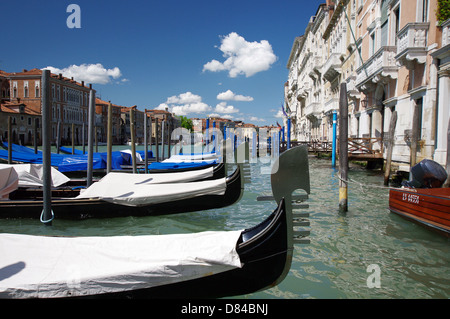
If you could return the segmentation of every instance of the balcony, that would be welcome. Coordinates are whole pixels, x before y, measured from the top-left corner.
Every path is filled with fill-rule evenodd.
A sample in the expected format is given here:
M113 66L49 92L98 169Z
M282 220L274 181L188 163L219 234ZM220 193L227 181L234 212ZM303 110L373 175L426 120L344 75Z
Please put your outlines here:
M376 84L380 82L386 82L390 79L396 79L398 74L398 68L396 64L395 54L397 50L395 46L386 46L381 48L360 67L356 71L356 88L360 91L367 93L375 89Z
M414 69L414 62L422 64L426 62L427 52L427 36L429 27L429 23L409 23L397 33L397 54L395 57L399 66L405 66L409 69Z
M340 55L339 53L332 53L326 62L323 67L323 76L327 81L332 82L341 72L341 60L339 59Z
M304 111L305 116L311 120L317 120L322 112L322 107L320 103L318 102L312 102L306 106Z

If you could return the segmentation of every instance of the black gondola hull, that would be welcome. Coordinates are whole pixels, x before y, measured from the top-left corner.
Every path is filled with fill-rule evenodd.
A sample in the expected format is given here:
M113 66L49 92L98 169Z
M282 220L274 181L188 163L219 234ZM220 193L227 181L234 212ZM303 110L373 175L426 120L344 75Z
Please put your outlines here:
M213 298L218 298L242 295L270 288L278 284L284 279L284 275L291 264L291 252L288 247L288 227L292 227L288 221L284 201L282 200L275 211L262 223L248 230L244 230L237 245L237 251L243 264L242 268L238 268L212 275L191 280L183 281L171 284L130 291L125 291L117 293L109 293L83 297L84 298L118 298L141 299L147 298L160 299ZM244 242L247 236L251 237Z

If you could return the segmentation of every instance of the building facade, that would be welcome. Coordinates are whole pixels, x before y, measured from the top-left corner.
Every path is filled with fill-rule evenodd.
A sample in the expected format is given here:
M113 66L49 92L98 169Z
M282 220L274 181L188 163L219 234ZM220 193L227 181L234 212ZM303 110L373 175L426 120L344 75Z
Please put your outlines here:
M341 84L346 83L349 114L349 137L371 139L374 143L373 148L385 153L385 145L392 113L397 111L397 119L392 160L400 165L408 166L413 158L412 138L417 136L416 163L424 158L434 159L445 165L446 141L449 114L448 86L448 22L438 27L436 16L437 0L327 0L325 4L320 5L315 16L311 17L303 36L296 38L288 61L289 77L285 87L285 102L292 121L291 138L303 141L332 139L332 114L339 111L339 96ZM418 119L413 126L413 118Z
M76 144L81 144L83 136L87 142L87 124L89 97L91 87L85 86L84 82L80 83L71 79L64 77L60 74L51 74L49 81L51 104L51 139L54 144L59 136L62 145L71 143L73 134ZM37 69L27 70L20 72L7 73L2 72L2 79L1 92L3 107L7 103L15 105L23 105L25 109L36 114L42 114L41 95L42 82L41 84L42 70ZM25 138L25 144L30 144L29 140ZM19 141L23 141L22 137Z

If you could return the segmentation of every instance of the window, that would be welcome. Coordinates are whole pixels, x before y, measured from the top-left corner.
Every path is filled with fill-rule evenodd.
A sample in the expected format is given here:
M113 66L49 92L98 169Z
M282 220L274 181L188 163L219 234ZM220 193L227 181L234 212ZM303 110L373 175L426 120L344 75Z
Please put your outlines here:
M369 43L370 56L374 55L375 51L376 44L375 39L375 32L372 32L370 35L370 45Z
M39 81L35 81L35 96L36 98L40 97L40 83Z
M28 82L29 81L24 81L24 98L28 98L29 97Z
M395 46L397 43L397 34L399 30L400 20L400 8L398 7L396 8L395 8L393 12L394 16L394 22L393 20L394 26L394 32Z
M428 20L428 4L429 0L422 0L422 12L421 21L423 22L427 22Z
M13 83L13 98L17 98L17 83L15 80Z

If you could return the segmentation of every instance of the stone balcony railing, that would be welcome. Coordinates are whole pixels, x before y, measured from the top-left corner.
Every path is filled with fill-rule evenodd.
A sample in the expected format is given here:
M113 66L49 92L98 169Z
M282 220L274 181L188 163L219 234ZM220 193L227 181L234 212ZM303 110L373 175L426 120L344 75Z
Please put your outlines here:
M421 64L425 63L427 55L427 36L429 27L429 23L409 23L397 33L397 53L396 58L398 66L405 66L410 69L414 68L413 62L416 61Z
M322 110L322 106L320 102L312 102L305 107L304 111L304 115L307 117L317 117L321 114Z
M450 19L447 19L442 25L442 47L444 47L449 44L450 44Z
M341 65L342 63L340 59L339 60L340 54L338 53L332 53L323 66L323 76L327 81L332 82L341 72Z
M374 89L376 83L384 81L390 78L397 79L398 68L395 57L397 50L395 46L383 46L360 67L356 71L356 88L360 91L367 92Z

